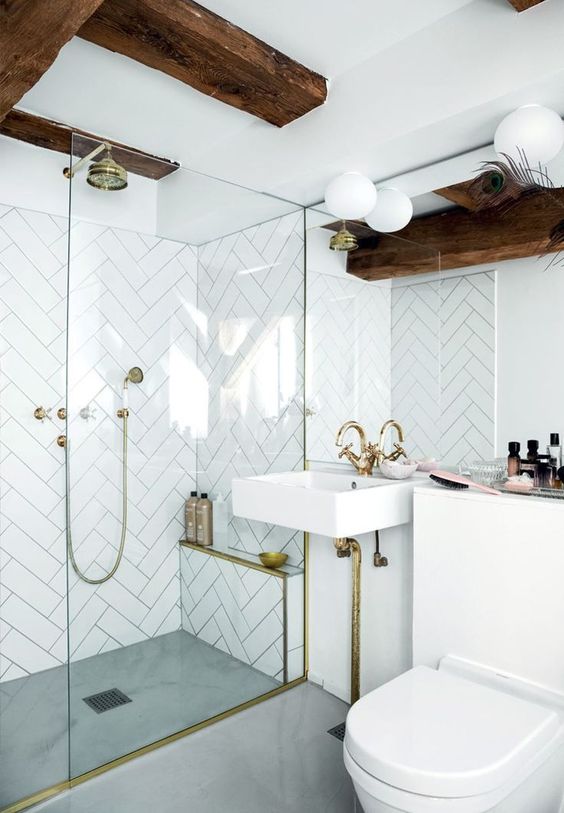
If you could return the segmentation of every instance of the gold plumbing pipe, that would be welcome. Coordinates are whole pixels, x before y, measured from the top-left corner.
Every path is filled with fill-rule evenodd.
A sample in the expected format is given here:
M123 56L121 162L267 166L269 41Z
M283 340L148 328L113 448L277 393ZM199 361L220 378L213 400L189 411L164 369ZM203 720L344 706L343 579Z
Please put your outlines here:
M111 149L111 145L107 142L102 142L89 153L81 159L72 167L66 167L62 170L65 177L69 179L73 178L77 171L79 171L83 165L97 156L105 149Z
M346 538L334 538L334 544L339 558L352 557L352 602L351 625L351 706L360 698L360 613L361 591L361 547L356 539Z

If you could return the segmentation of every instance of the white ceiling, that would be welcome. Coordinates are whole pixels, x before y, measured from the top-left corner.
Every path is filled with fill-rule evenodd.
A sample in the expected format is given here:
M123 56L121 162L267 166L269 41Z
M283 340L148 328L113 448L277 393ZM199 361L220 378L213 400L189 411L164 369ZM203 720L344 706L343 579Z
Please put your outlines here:
M203 0L204 5L326 76L330 81L327 104L281 130L203 95L172 78L76 38L68 44L38 84L23 98L20 107L179 161L187 167L305 204L318 202L329 179L343 170L358 169L377 182L490 142L497 122L517 105L535 101L547 104L564 114L564 50L561 43L564 26L564 1L548 0L524 14L517 14L506 0L334 0Z

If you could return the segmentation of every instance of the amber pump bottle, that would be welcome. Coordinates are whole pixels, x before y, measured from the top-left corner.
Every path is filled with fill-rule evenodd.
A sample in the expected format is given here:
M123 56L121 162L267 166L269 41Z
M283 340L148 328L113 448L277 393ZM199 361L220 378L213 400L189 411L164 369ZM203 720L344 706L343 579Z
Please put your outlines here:
M196 508L196 523L197 543L203 546L211 546L213 543L213 508L212 503L208 498L207 493L202 493L201 498L198 500Z
M519 442L510 442L508 445L508 449L509 453L507 463L508 473L508 477L520 475L521 471L520 444Z
M197 541L196 528L196 508L198 501L197 491L191 491L190 496L185 505L185 532L187 541L194 543Z

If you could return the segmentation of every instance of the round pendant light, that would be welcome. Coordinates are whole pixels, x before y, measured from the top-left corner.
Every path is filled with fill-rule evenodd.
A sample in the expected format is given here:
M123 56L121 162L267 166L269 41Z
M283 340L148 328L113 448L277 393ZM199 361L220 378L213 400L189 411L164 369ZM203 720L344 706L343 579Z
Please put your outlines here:
M366 215L366 221L369 226L376 231L387 233L398 231L406 226L412 218L413 214L413 206L409 197L404 193L396 189L390 188L378 189L378 196L376 205L370 213Z
M341 220L350 220L362 218L372 210L376 203L377 193L373 183L365 176L357 172L347 172L333 179L326 188L325 197L325 203L330 213Z
M537 104L529 104L521 107L506 116L499 125L495 133L494 146L497 153L502 157L506 155L522 165L526 161L531 167L551 161L560 151L564 144L564 123L558 113L550 109Z

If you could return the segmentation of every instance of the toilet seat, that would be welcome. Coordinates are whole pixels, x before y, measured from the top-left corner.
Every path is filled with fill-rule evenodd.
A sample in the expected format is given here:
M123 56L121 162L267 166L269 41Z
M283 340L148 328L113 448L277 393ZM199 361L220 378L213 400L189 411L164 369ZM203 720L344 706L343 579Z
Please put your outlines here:
M349 761L351 775L356 766L360 783L377 783L406 795L411 794L421 797L433 797L434 809L440 800L447 804L444 809L479 810L480 805L461 806L469 798L494 794L514 779L520 781L529 773L537 755L546 751L552 741L560 740L561 722L557 713L553 710L440 670L419 666L361 698L351 709L347 718L344 760ZM420 806L413 809L428 809Z

